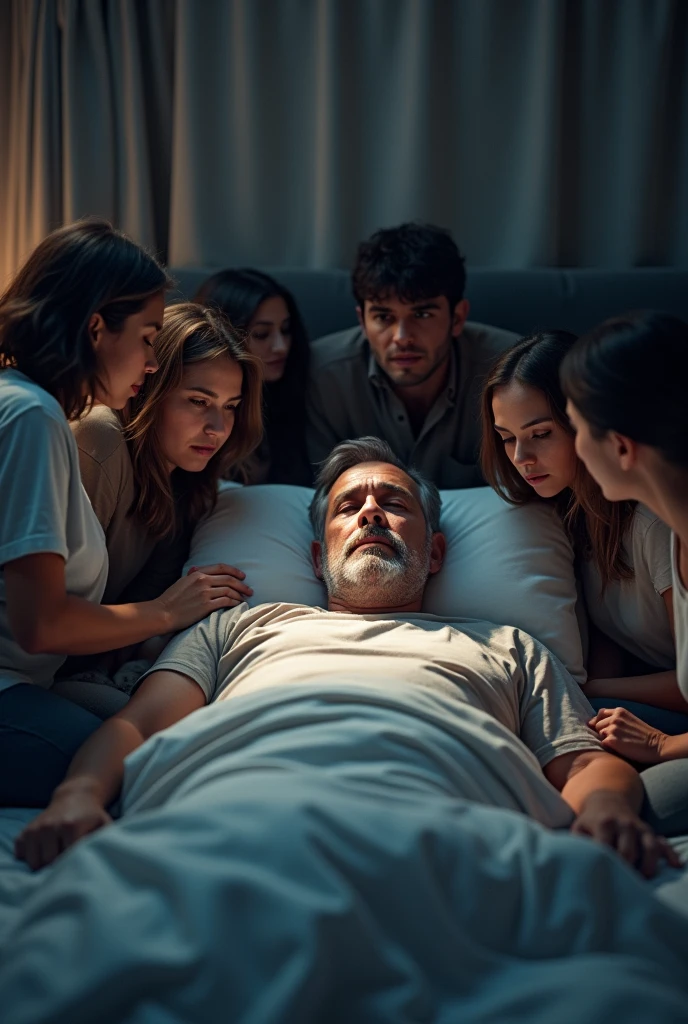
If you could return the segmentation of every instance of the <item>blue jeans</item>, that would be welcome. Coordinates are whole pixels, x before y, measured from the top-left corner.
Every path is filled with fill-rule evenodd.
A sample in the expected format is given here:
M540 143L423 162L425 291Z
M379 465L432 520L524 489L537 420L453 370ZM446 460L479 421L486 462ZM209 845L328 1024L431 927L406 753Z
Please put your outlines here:
M0 691L0 807L47 807L54 789L63 780L72 758L83 743L102 723L102 719L75 703L37 685L21 683Z
M645 791L645 797L642 813L643 817L658 833L669 837L688 834L688 758L682 758L647 767L637 765ZM652 727L668 735L679 735L688 732L688 714L658 708L643 703L612 698L594 698L589 701L596 712L605 707L623 707Z

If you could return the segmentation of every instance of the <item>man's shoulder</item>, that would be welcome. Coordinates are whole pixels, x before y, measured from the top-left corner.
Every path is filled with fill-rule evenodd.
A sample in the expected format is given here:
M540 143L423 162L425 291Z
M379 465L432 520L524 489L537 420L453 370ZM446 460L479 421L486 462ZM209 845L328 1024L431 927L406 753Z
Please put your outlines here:
M467 321L464 326L461 336L463 346L467 347L472 356L477 359L490 361L506 350L516 344L520 337L517 333L501 328L477 322Z
M235 608L222 610L219 614L226 618L230 616L235 624L243 626L259 625L278 620L285 620L296 619L308 614L327 616L328 612L320 606L282 602L266 602L250 606L245 602Z
M368 343L360 327L356 327L327 335L315 340L311 345L311 372L316 374L334 369L339 372L347 366L355 367L360 366L367 374L368 360Z

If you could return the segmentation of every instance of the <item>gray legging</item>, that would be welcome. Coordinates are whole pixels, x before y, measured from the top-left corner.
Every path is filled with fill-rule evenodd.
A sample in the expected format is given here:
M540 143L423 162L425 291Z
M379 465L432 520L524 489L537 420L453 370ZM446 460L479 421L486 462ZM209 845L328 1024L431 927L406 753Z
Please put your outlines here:
M637 764L645 790L643 817L657 832L669 837L688 834L688 758L683 758L648 767ZM650 726L670 735L688 734L688 715L654 707L643 703L612 698L594 698L590 702L596 712L605 707L624 707Z

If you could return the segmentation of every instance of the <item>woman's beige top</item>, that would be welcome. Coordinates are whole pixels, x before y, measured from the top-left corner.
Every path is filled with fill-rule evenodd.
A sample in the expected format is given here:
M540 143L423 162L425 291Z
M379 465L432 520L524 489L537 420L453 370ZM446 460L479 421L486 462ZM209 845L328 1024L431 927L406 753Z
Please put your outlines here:
M71 424L77 444L82 482L105 534L109 560L109 573L102 603L116 603L125 588L137 575L152 554L155 542L138 518L128 514L135 497L135 485L132 461L122 431L122 424L116 412L104 406L95 406L85 416Z

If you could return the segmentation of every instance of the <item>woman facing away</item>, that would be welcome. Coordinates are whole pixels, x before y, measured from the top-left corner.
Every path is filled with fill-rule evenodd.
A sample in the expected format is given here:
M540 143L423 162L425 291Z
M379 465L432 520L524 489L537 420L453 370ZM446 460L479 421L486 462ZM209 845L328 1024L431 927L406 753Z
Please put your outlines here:
M609 319L579 340L566 357L561 368L562 388L568 399L567 410L575 431L576 452L611 503L642 502L671 529L672 553L673 603L677 658L677 678L669 691L678 705L680 700L688 701L688 415L685 390L688 377L688 325L674 316L657 312L643 311ZM680 735L668 735L661 729L653 729L627 710L604 707L596 716L595 727L609 748L636 759L658 762L688 757L688 725Z
M254 269L228 269L215 274L202 285L194 301L221 309L234 326L247 334L247 349L261 360L263 366L265 437L254 457L244 466L242 474L234 471L233 476L250 484L277 483L312 486L312 471L305 445L305 392L307 384L309 360L309 343L302 319L294 299L289 291L268 275Z
M154 344L162 325L164 291L169 283L163 268L139 246L105 222L91 219L55 231L36 247L0 299L0 647L0 805L45 806L79 746L101 723L101 718L51 691L54 677L67 655L93 654L127 646L192 624L214 610L237 604L236 579L221 566L214 572L195 572L178 581L153 601L101 605L108 569L105 537L81 483L77 446L68 424L95 402L121 410L158 368Z

